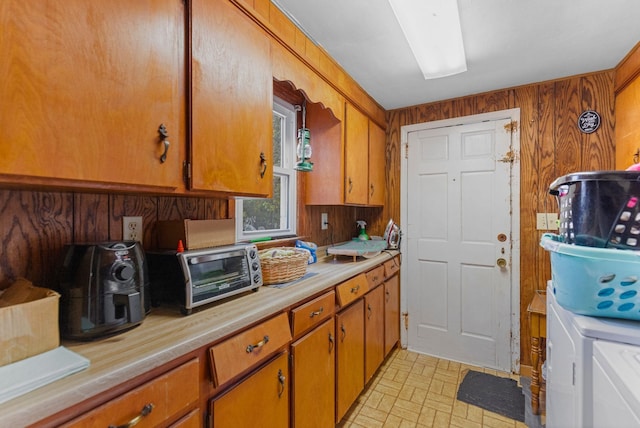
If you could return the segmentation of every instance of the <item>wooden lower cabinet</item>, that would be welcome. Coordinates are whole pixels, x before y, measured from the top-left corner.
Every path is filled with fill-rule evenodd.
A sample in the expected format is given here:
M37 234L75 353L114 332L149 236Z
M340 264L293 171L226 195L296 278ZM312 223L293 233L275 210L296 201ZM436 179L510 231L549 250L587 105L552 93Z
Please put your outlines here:
M342 419L352 404L364 388L364 342L365 338L364 325L364 300L360 299L336 315L336 350L337 354L336 361L336 423Z
M217 428L269 427L278 428L285 428L289 426L289 383L288 379L289 367L288 363L289 355L286 351L281 353L268 363L234 386L229 391L210 401L211 426Z
M334 422L335 396L335 320L331 318L292 344L291 350L292 420L293 426L297 428L310 427L331 427Z
M384 342L385 338L384 317L385 313L384 300L384 286L378 286L365 295L364 299L365 309L365 383L371 379L384 359Z
M396 274L385 281L384 286L385 297L384 335L384 354L386 357L400 339L400 286L399 275Z
M195 408L199 395L199 360L195 358L131 391L126 393L120 397L112 400L64 425L64 427L111 426L128 426L147 427L166 426L167 422L180 419L175 426L199 426L200 420L198 416L196 425L188 424L180 425L181 417L190 415L194 412L200 414Z

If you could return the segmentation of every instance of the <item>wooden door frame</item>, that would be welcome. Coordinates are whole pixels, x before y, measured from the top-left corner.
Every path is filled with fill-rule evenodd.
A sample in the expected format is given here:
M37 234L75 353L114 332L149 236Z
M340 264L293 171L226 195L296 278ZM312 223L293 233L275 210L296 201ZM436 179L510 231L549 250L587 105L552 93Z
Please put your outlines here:
M511 206L512 210L511 221L511 308L511 372L520 373L520 108L516 108L493 112L401 126L401 146L402 150L401 163L400 215L401 219L400 226L408 223L407 205L408 173L408 159L406 155L408 144L408 134L412 132L459 125L466 125L486 121L509 119L515 124L512 136L512 151L514 155L511 173ZM401 314L406 314L408 310L407 289L408 268L406 263L401 264ZM401 346L406 349L408 342L408 320L402 324L407 327L401 329ZM402 239L401 244L401 252L407 254L407 239Z

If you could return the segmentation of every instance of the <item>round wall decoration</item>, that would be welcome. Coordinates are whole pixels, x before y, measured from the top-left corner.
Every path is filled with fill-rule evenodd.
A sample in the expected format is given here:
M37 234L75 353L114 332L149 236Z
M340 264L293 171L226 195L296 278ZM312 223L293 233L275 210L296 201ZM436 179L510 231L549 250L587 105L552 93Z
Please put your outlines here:
M588 110L583 112L580 116L578 120L578 126L580 130L584 133L592 133L597 130L600 125L601 119L598 113L592 110Z

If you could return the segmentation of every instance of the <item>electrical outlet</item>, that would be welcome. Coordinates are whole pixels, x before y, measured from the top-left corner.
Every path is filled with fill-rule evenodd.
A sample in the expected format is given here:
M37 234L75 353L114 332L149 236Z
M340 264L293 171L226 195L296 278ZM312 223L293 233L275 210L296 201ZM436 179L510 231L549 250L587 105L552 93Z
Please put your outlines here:
M123 216L123 240L133 240L142 243L143 228L142 221L142 217L138 216Z
M325 230L328 229L328 213L321 213L321 230Z
M557 213L537 213L536 226L537 230L557 230L558 228L557 222L558 218Z

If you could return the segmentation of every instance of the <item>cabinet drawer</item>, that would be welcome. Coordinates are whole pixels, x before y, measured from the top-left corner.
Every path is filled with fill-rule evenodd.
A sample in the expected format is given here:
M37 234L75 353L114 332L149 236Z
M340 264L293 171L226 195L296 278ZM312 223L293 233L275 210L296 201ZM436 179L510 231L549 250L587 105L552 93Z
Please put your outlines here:
M125 394L102 405L65 425L65 427L108 426L121 426L130 423L137 417L148 411L143 409L152 408L149 412L139 420L137 427L152 427L160 425L169 420L174 419L186 413L191 405L197 403L199 396L198 359L196 358L168 372Z
M392 259L385 262L384 265L384 276L385 278L389 278L395 274L400 270L400 260L399 256L397 256Z
M331 291L315 299L296 308L291 311L292 331L293 336L296 337L333 315L335 311L335 292Z
M338 304L341 306L345 306L365 294L369 290L367 276L363 273L355 277L342 283L336 287Z
M373 269L372 269L365 274L367 278L369 289L372 289L383 282L384 279L385 269L384 265L381 265Z
M187 415L182 418L170 426L172 428L200 428L202 425L202 416L200 412L199 408L196 408Z
M287 314L283 313L254 327L236 335L210 348L209 352L213 382L216 387L221 385L248 369L260 363L290 342L291 338Z

